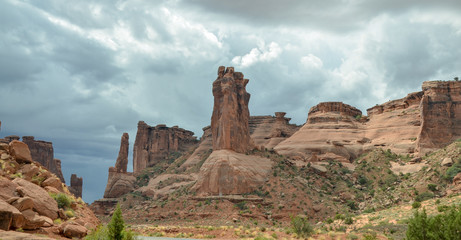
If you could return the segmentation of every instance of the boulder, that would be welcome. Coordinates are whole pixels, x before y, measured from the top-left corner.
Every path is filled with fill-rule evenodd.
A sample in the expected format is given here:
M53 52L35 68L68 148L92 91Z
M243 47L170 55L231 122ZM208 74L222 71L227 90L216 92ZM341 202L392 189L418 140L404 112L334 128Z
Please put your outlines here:
M25 143L15 140L13 140L13 141L9 143L9 149L10 153L16 160L16 162L21 163L32 163L32 159L30 151L28 147Z
M18 198L11 202L10 204L16 208L20 211L23 211L28 209L32 209L34 208L34 204L33 200L29 197L24 197L22 198Z
M38 215L37 213L30 209L26 210L21 212L22 214L25 218L25 223L23 227L25 229L31 230L40 228L41 227L45 224L46 220L46 219Z
M69 238L83 238L87 233L87 228L84 227L79 225L71 224L67 224L63 229L63 235Z
M21 167L19 170L22 174L24 179L28 180L29 181L35 176L38 174L39 174L40 170L35 164L26 164L22 166Z
M444 158L441 163L442 166L448 166L446 167L452 166L453 162L453 160L451 158L447 157L448 158Z
M51 177L42 182L41 186L44 187L45 187L49 186L57 189L61 191L62 191L62 183L58 178L52 177Z
M19 185L2 176L0 176L0 190L1 188L0 195L0 200L5 200L5 201L11 198L16 196L15 191L16 193L16 189Z
M17 178L12 181L18 185L22 188L18 188L18 192L25 197L30 197L34 202L34 210L38 212L41 215L48 217L52 219L56 219L58 215L58 208L57 203L54 199L50 197L47 191L36 185L25 180L20 178Z
M24 217L18 209L17 209L13 206L2 200L0 200L0 229L7 230L9 230L5 228L8 222L9 222L8 228L20 228L24 226L25 221Z
M121 196L134 190L134 183L137 179L135 177L129 174L125 173L120 173L116 172L114 168L110 168L112 169L109 169L109 176L107 185L104 194L104 198L116 198ZM115 172L111 172L111 170L113 171Z

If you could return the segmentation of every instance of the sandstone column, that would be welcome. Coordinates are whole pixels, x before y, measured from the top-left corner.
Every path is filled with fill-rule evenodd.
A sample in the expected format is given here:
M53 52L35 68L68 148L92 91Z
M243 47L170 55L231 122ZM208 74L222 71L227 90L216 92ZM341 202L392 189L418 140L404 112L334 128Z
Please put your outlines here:
M243 79L244 75L239 72L234 72L234 67L228 67L226 70L224 66L220 66L218 70L218 77L213 83L213 87L214 105L211 123L213 143L213 150L218 150L223 149L232 150L236 152L243 153L250 149L249 118L250 116L248 106L250 94L246 92L246 86L249 81L248 79Z
M118 157L116 161L115 167L117 171L117 172L126 173L127 171L128 158L129 144L129 137L128 133L123 133L121 140L120 148Z

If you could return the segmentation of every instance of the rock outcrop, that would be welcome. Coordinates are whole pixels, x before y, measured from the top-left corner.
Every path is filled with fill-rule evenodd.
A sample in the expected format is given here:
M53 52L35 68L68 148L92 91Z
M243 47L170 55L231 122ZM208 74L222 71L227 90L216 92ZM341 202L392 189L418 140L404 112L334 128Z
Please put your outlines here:
M368 117L361 116L360 110L345 104L336 102L321 103L311 108L307 122L300 130L273 148L279 153L307 161L315 158L321 161L325 159L326 153L336 154L338 160L348 161L353 159L363 152L376 148L389 149L398 154L409 154L420 155L430 151L447 145L461 136L461 81L430 81L423 83L421 92L410 93L406 97L381 104L367 110Z
M271 149L278 144L287 138L293 135L300 127L294 124L290 124L289 122L291 119L285 117L286 113L284 112L276 112L275 116L251 116L249 122L249 126L251 138L254 142L255 146L261 149Z
M243 73L235 72L232 67L227 68L219 67L218 73L218 77L213 83L214 106L211 122L211 130L213 151L200 168L197 181L193 188L201 195L219 195L242 194L253 191L267 180L269 172L271 168L271 161L265 158L243 154L255 145L250 137L249 119L250 121L248 106L250 96L245 89L248 80L243 78Z
M461 136L461 82L457 81L428 81L423 83L422 87L424 94L421 103L421 131L418 140L418 146L421 152L425 152L445 146Z
M188 150L191 147L196 145L198 141L195 136L193 132L174 126L170 128L162 124L152 127L141 120L138 124L138 129L133 150L133 173L138 173L144 169L152 166L168 158L169 154L176 152L180 152Z
M196 165L197 164L207 156L212 150L213 146L212 141L212 137L211 126L208 126L203 128L203 134L200 140L199 146L195 149L191 156L181 165L181 168L185 168L186 169Z
M209 157L202 166L200 170L195 188L200 195L225 195L249 193L253 191L259 186L265 183L268 178L268 175L271 169L271 162L269 159L255 156L247 155L228 150L216 150L218 151L213 151Z
M122 173L126 173L127 171L128 158L129 146L129 137L128 133L123 133L121 140L121 143L118 157L117 158L115 166L116 171Z
M22 141L27 144L30 150L31 154L33 160L39 163L58 176L63 183L65 182L60 167L57 166L57 163L54 158L54 150L51 142L37 140L32 136L23 136Z
M234 72L234 68L232 67L225 68L224 66L220 66L218 70L218 77L213 83L214 106L212 115L211 124L213 143L213 150L219 150L223 149L232 150L236 152L243 153L247 152L251 147L251 140L249 132L249 123L250 115L248 107L250 96L250 94L246 92L246 86L249 81L248 79L244 79L244 75L240 72Z
M120 147L119 154L116 161L116 167L110 167L109 169L108 182L104 194L104 198L116 198L130 192L134 189L134 183L136 179L132 173L127 172L128 156L128 148L129 144L128 139L129 137L127 133L122 134Z
M55 238L60 237L59 234L63 232L71 217L73 224L78 224L80 229L86 233L90 228L90 226L97 226L99 221L81 199L77 199L72 196L66 186L53 174L38 162L33 161L28 147L25 143L14 140L8 143L0 143L0 153L2 165L0 169L0 229L7 230L15 230L20 229L38 231L49 234ZM63 206L59 207L57 202L54 198L57 194L64 195L71 202L70 206ZM15 236L7 232L0 232L1 237L10 236ZM67 215L65 210L72 211L72 215ZM24 239L35 238L31 236L24 236ZM60 217L60 221L53 221ZM83 237L83 234L78 236ZM61 224L57 222L64 222Z
M83 181L82 177L77 177L77 175L72 173L70 181L70 185L69 190L74 196L82 198L82 191Z

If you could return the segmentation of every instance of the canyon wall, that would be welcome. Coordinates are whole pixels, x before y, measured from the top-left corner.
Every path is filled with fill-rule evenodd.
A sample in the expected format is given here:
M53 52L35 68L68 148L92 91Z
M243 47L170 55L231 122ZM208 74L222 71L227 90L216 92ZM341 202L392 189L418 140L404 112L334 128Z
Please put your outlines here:
M188 150L190 148L195 146L198 142L193 132L175 126L170 128L162 124L154 127L149 126L145 122L141 121L138 124L138 129L133 150L133 169L134 173L138 173L144 169L155 165L155 164L168 158L169 154L176 152L180 152Z

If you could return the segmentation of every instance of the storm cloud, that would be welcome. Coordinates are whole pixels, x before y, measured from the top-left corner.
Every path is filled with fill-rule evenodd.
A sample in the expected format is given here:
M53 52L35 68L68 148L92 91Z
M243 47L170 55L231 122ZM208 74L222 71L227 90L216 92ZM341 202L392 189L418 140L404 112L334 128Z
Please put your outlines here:
M194 131L199 138L203 127L209 125L212 109L211 82L216 79L218 65L233 66L251 80L246 88L251 94L250 109L251 115L267 115L284 110L298 125L305 122L309 108L322 101L342 101L363 110L391 99L404 97L407 93L419 90L423 81L439 79L452 79L460 75L461 57L461 1L363 1L357 0L339 1L301 0L277 1L214 1L210 0L128 1L31 1L4 0L0 4L0 117L2 122L1 137L13 134L21 136L32 135L39 139L53 142L56 158L61 159L65 177L68 182L71 172L84 177L84 200L89 202L102 197L107 178L107 167L114 165L122 132L130 133L130 151L134 142L138 120L142 120L151 125L161 124L176 125Z

